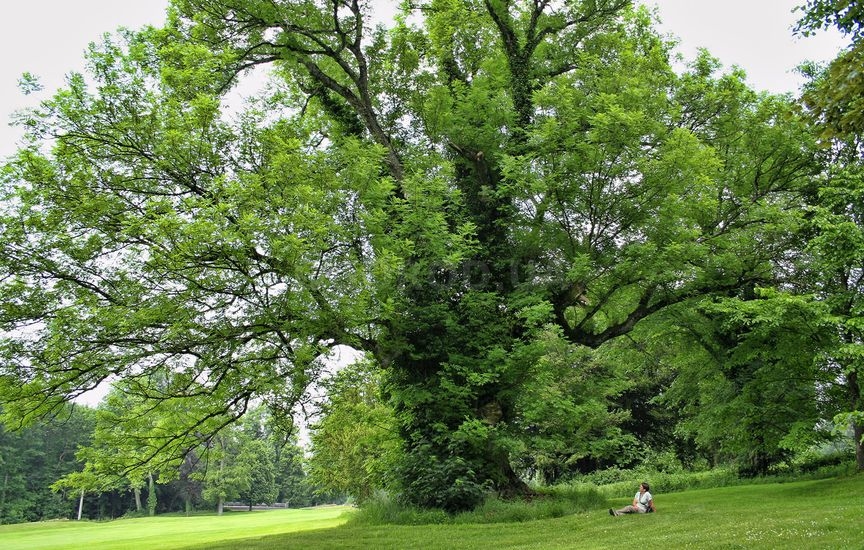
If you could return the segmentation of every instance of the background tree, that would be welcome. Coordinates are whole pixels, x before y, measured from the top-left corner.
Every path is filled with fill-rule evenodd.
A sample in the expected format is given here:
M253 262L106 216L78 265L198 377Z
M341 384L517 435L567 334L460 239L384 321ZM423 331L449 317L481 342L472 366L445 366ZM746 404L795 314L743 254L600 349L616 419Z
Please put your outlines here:
M233 462L234 474L237 481L236 490L240 501L247 503L250 512L256 504L271 504L275 501L278 494L278 488L275 482L274 459L272 450L265 441L255 439L244 442Z
M227 431L216 435L207 443L210 447L207 454L207 461L204 466L203 471L199 471L196 475L203 478L204 486L202 496L205 501L215 503L217 515L223 515L224 505L228 498L234 491L232 485L234 481L228 466L231 438Z
M276 449L275 464L275 480L278 490L276 501L285 504L289 507L301 507L313 505L313 492L315 488L308 476L306 460L306 450L299 444L296 435L290 437L285 443Z
M152 386L148 391L139 386L133 391L127 391L127 383L121 380L113 386L96 410L96 423L91 443L79 449L78 458L88 466L92 474L100 478L106 489L120 487L131 489L135 496L136 509L141 511L139 488L146 486L147 490L146 505L149 515L155 515L158 504L156 482L166 483L184 475L183 467L187 461L187 456L177 458L175 449L165 448L174 443L173 432L170 427L183 412L166 410L163 403L143 400L140 396L142 391L158 392L151 382L143 382Z
M864 368L864 336L862 320L862 285L864 281L864 200L864 191L858 145L854 143L838 147L837 161L824 175L812 200L811 237L808 242L808 261L804 267L805 279L827 309L823 316L824 321L833 327L833 338L822 349L821 366L827 378L823 386L826 398L830 398L835 405L834 412L837 416L833 419L842 431L848 426L855 446L857 467L864 471L864 403L862 395L860 374Z
M74 517L74 508L70 501L53 492L49 486L63 476L80 469L81 465L76 458L75 452L78 446L88 443L94 423L94 411L86 407L68 405L62 409L61 414L53 418L47 418L18 431L10 431L0 427L0 523L13 523Z
M279 495L279 464L276 458L284 442L274 443L279 438L274 436L281 427L272 425L272 419L264 408L256 407L240 422L222 431L196 452L201 457L196 460L196 472L193 477L200 479L204 486L203 494L204 498L215 503L220 514L226 501L242 501L252 510L253 505L274 503Z
M636 446L637 441L632 433L626 433L621 429L627 413L615 407L614 399L627 385L622 372L612 364L604 361L600 353L568 342L555 325L547 324L536 328L538 334L531 343L518 350L518 361L525 363L526 381L516 403L520 418L517 428L526 434L513 440L512 455L515 467L522 477L549 484L557 482L571 475L625 462L633 455L627 450Z
M393 411L382 396L382 374L372 361L362 360L343 368L331 378L321 384L324 396L316 414L318 418L310 427L309 479L321 493L331 493L349 496L360 505L380 490L393 489L402 441L398 434L398 425Z
M831 417L831 406L820 394L832 381L829 375L818 368L822 345L828 341L832 325L824 320L824 308L810 299L760 289L752 299L744 301L734 298L704 304L698 311L681 314L690 318L689 327L681 335L697 344L697 348L687 347L690 359L681 362L681 371L670 387L666 400L685 411L678 429L693 438L697 445L709 452L713 462L733 464L745 475L764 475L797 452L824 441L829 434L819 428L822 419Z
M68 490L68 496L77 500L77 508L76 519L81 520L83 515L85 498L88 493L95 493L99 495L115 488L110 486L103 477L94 472L90 464L85 464L82 470L70 472L54 482L50 486L53 491L66 494Z

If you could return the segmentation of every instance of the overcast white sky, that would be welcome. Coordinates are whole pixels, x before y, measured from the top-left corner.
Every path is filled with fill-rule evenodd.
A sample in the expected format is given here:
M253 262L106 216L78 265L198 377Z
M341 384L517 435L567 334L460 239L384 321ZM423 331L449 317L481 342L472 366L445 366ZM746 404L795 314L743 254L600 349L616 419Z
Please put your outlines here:
M0 159L12 153L19 134L8 127L9 116L15 110L32 103L63 84L64 75L71 70L82 70L82 53L89 42L98 40L103 33L121 26L136 28L147 23L160 24L169 0L8 0L4 3L0 37ZM811 38L793 38L791 28L797 17L790 11L803 0L637 0L659 6L663 29L679 37L682 42L680 50L686 59L692 59L697 47L706 47L727 66L739 65L747 71L750 81L757 89L775 92L796 92L802 81L791 71L803 60L825 61L834 57L843 42L837 34L824 34ZM22 97L17 86L19 76L26 71L36 74L45 86L45 91L35 97Z

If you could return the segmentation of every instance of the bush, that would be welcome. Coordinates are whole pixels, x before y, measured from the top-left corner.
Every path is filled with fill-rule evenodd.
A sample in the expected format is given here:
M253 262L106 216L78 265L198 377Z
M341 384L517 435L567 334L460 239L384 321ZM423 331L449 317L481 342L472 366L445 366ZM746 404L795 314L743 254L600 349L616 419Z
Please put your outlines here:
M435 456L428 447L419 447L404 458L400 479L407 480L401 490L410 504L423 508L442 509L452 514L473 509L480 505L491 492L489 484L479 480L470 463L459 456L439 457Z
M840 466L846 463L855 461L855 448L851 445L844 447L829 447L821 449L815 448L801 453L790 462L790 467L802 473L812 473L824 469L831 469L831 467Z

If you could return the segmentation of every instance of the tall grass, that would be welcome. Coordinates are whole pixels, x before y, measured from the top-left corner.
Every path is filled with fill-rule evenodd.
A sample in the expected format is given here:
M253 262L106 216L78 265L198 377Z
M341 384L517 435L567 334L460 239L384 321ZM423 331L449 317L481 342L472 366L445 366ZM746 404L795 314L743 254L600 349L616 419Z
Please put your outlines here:
M607 503L596 487L568 485L546 488L538 488L535 496L529 500L506 500L491 496L486 499L483 504L474 510L454 515L450 515L440 510L424 510L405 505L385 494L380 494L366 504L348 520L350 524L359 526L386 525L475 524L524 522L561 517L604 507Z
M652 495L702 489L758 484L813 480L853 476L856 470L855 462L850 461L811 469L783 472L771 475L756 477L740 477L734 470L727 468L719 468L695 472L680 471L660 472L644 468L629 470L612 469L600 471L574 479L570 484L576 487L594 487L603 497L612 498L635 494L641 481L650 483Z

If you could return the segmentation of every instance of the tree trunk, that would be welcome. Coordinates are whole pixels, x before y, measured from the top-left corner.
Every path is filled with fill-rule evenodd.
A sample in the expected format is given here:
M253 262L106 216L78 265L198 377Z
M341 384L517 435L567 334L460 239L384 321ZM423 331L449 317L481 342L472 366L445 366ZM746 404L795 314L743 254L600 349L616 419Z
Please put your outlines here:
M224 474L226 460L225 451L227 446L223 437L219 437L217 441L221 449L221 454L219 464L219 477L220 493L218 497L217 508L217 515L223 515L224 505L224 488L222 485L224 482L223 474Z
M856 459L857 470L860 472L864 470L864 443L862 443L862 438L864 438L864 425L857 422L853 422L853 435L855 439Z
M85 493L84 489L81 489L80 495L79 498L79 502L77 516L77 520L80 521L82 516L83 504L84 497Z
M0 491L0 517L2 517L2 513L5 509L6 491L8 484L8 472L4 473L4 478L3 487Z
M155 489L155 484L154 479L152 473L148 473L148 499L147 497L148 515L151 516L155 516L155 511L157 503L157 499Z
M508 454L506 452L501 454L499 462L499 467L506 479L505 483L499 484L498 493L504 498L511 498L526 497L535 494L528 484L517 475L510 463Z
M861 390L858 380L858 373L853 368L850 372L847 379L847 388L849 393L850 403L850 410L856 412L864 410L864 403L862 403ZM852 423L852 428L856 454L856 465L858 471L864 471L864 442L861 441L864 436L864 424L858 421L857 417L853 416Z
M141 492L139 487L134 487L133 490L136 508L136 512L141 512L142 508L141 496Z

